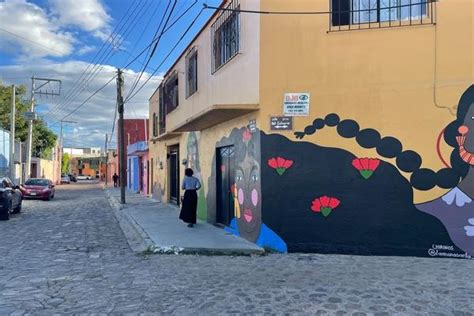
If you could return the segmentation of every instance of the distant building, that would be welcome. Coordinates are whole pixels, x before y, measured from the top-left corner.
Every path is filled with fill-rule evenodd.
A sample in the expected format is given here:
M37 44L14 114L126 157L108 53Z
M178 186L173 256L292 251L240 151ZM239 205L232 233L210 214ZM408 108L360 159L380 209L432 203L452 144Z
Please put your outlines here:
M136 143L132 144L127 147L127 151L128 155L127 160L127 186L129 190L146 195L150 194L148 183L149 173L148 146L148 141L141 141Z
M71 158L76 157L95 157L103 155L103 151L100 147L80 148L68 147L64 147L63 149L63 153L67 153Z

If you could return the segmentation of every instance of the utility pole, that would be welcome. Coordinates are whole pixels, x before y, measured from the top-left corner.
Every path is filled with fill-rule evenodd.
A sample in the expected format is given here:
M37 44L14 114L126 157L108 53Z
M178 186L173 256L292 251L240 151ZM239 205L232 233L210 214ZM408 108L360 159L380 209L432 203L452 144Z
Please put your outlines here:
M35 107L35 94L41 95L52 96L52 97L60 95L62 82L59 80L47 78L41 78L32 76L32 80L31 93L31 97L30 112L25 113L25 117L28 122L28 131L26 159L25 174L25 181L31 176L31 170L32 144L33 125L33 121L36 119L36 115L34 111ZM48 88L46 86L53 82L57 83L59 85L59 89L56 93L53 89L50 92L41 90L44 87ZM43 83L36 88L36 81L42 82Z
M25 171L26 169L25 176L25 181L30 178L31 174L31 164L32 144L33 122L33 120L28 120L28 133L26 153L26 162ZM30 112L34 113L35 91L36 90L35 83L35 78L33 75L32 80L31 98L30 105Z
M104 146L105 154L105 185L107 185L108 181L107 182L108 172L108 135L106 132L105 137L105 142Z
M15 105L16 90L15 85L12 85L12 98L11 96L12 102L11 109L10 130L10 145L9 166L10 173L9 175L11 179L11 180L15 182L16 178L15 161L15 121L16 103Z
M126 171L126 167L125 150L126 152L124 133L124 119L123 115L124 113L123 90L124 82L122 70L118 69L117 72L117 98L119 118L118 122L119 126L118 134L119 138L119 145L118 143L119 151L119 164L120 168L119 170L120 192L121 192L120 199L120 203L125 205L125 185Z
M60 148L60 164L59 162L60 177L61 179L62 173L63 150L63 123L68 123L75 124L78 122L74 121L61 120L60 123L60 142L59 140Z

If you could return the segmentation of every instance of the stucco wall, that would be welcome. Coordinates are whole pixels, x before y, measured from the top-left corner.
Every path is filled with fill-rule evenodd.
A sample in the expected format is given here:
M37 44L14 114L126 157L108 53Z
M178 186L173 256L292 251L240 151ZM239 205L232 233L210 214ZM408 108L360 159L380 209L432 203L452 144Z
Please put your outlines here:
M191 45L197 49L198 55L198 91L186 99L185 92L185 55L180 59L170 72L177 71L179 84L179 107L167 116L167 130L171 130L185 121L190 117L197 114L214 105L258 104L259 96L259 28L259 15L240 14L240 51L234 58L213 74L211 72L212 47L210 23ZM259 1L249 0L240 0L241 8L252 10L259 10Z
M295 140L294 131L301 131L317 118L324 118L327 114L336 113L343 119L354 119L361 128L375 128L382 136L392 136L401 141L403 148L416 151L423 159L423 167L436 170L445 167L437 154L436 139L445 126L455 118L454 113L462 94L473 81L473 2L466 0L437 2L437 25L432 25L327 33L329 15L261 15L260 82L260 99L259 128L269 132L269 117L283 114L283 94L290 92L307 92L311 93L310 116L294 118L294 130L281 133ZM352 139L341 138L333 128L326 127L303 139L321 145L346 149L361 157L378 156L374 149L363 149ZM261 9L277 11L329 11L329 1L285 0L261 0ZM446 190L435 188L428 191L415 190L415 202L426 201L439 196ZM449 161L450 147L441 143L441 150L445 159Z

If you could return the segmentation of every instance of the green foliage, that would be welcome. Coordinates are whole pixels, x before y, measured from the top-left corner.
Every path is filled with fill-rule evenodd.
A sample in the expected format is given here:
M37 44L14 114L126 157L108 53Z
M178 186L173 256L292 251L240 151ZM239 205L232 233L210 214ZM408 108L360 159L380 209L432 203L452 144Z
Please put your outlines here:
M69 172L69 166L70 158L68 153L64 153L62 156L62 163L61 174L68 174Z
M32 152L33 156L50 159L51 157L52 150L56 143L57 137L46 125L42 120L36 120L33 125L33 137ZM16 95L15 136L16 139L22 142L26 142L28 134L28 123L23 117L23 113L28 112L30 107L29 101L26 95L27 90L25 86L16 87ZM10 130L11 97L11 86L3 85L0 81L0 127L6 130Z

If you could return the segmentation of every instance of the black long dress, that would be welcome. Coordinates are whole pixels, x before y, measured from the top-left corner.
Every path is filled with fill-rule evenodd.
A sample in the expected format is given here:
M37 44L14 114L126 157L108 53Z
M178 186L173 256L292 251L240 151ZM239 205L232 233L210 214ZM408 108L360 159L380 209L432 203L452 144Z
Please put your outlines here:
M197 206L198 198L196 190L186 190L184 194L183 203L182 201L182 206L179 218L185 222L187 223L194 224L196 223Z

